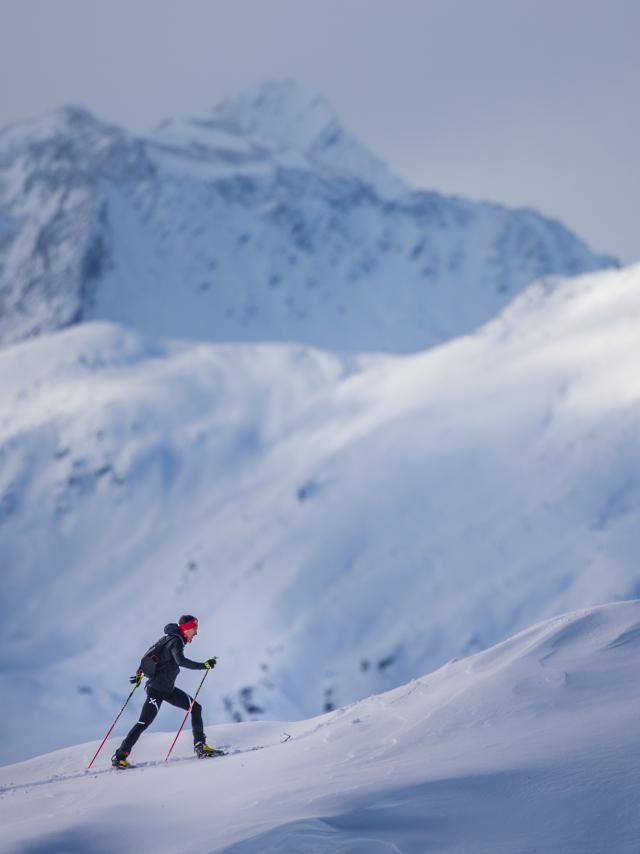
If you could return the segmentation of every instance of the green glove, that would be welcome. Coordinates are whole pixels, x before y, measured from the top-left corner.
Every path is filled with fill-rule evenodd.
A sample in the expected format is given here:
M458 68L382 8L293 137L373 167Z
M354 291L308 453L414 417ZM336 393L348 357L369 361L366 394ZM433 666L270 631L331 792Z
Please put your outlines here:
M214 656L204 662L204 667L208 670L213 669L216 665L217 661L217 657Z

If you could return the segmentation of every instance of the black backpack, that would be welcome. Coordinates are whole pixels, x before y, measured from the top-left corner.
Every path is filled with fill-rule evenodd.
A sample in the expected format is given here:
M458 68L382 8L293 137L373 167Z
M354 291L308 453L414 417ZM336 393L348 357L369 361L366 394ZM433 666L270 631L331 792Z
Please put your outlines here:
M146 678L152 678L156 673L157 668L163 648L170 639L170 636L165 635L154 643L146 652L142 658L138 669L138 673L142 673Z

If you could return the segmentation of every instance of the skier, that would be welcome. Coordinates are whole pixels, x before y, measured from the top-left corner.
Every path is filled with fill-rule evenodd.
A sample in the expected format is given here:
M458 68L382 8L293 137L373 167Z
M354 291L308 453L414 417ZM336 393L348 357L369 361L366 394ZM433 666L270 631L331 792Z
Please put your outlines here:
M198 630L198 620L191 615L182 615L177 623L170 623L164 627L165 636L149 650L154 652L155 672L148 680L146 686L147 698L143 705L139 720L132 728L112 757L112 765L117 768L126 768L131 767L126 758L142 733L154 720L163 701L187 711L194 699L174 685L181 666L195 670L212 669L216 663L216 656L201 663L190 660L183 655L185 643L191 643ZM221 753L207 745L202 723L202 707L198 702L194 702L191 712L191 718L194 741L194 751L198 757L203 758ZM140 668L129 682L139 685L144 675Z

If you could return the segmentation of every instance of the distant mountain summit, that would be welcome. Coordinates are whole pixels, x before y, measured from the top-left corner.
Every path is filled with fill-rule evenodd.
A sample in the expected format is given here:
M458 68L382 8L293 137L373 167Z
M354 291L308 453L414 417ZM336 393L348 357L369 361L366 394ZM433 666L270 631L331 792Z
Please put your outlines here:
M257 140L268 149L273 157L283 156L283 164L291 163L291 153L300 154L302 167L312 168L325 178L349 178L359 180L372 186L379 195L393 198L407 192L407 186L393 175L382 161L376 158L345 131L324 97L308 95L293 81L267 83L255 91L222 101L213 111L209 126L224 128L241 137L247 137ZM194 124L202 127L203 123L196 120Z
M614 258L596 255L560 223L531 212L410 190L343 128L324 99L306 94L294 82L268 82L254 91L222 102L205 117L166 121L148 136L135 136L78 108L64 108L49 116L9 127L0 132L0 344L5 345L93 318L121 322L152 334L217 341L291 340L347 351L374 350L405 352L425 348L472 330L495 315L512 297L537 278L551 274L570 275L616 265Z

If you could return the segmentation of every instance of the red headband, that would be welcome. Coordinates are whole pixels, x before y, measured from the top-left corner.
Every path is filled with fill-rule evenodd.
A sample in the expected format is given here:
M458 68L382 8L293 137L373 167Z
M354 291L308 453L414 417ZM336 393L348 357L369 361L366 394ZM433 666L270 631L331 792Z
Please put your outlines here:
M198 625L198 620L194 618L194 619L189 621L185 623L180 624L179 627L182 632L192 629L197 629Z

